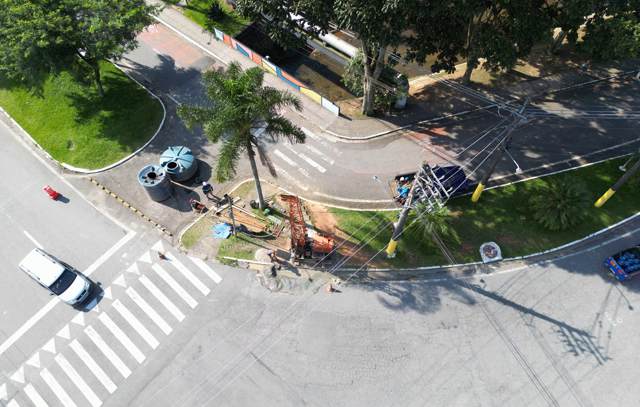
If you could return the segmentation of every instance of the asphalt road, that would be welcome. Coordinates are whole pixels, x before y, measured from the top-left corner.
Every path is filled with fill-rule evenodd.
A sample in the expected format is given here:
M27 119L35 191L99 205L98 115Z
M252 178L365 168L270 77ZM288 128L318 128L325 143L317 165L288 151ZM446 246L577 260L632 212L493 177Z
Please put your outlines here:
M383 207L390 205L389 183L395 175L413 171L424 161L434 164L456 163L465 166L469 175L477 179L483 172L481 165L495 146L494 141L499 132L484 133L496 126L506 114L492 109L411 128L383 138L361 143L346 143L327 136L323 129L326 125L322 118L309 111L284 113L306 130L308 140L302 145L289 145L285 142L272 143L266 137L263 141L266 160L260 168L261 177L310 200L328 202L338 206ZM639 118L610 117L610 113L638 113L634 97L640 90L640 80L622 79L535 98L529 107L537 115L514 134L510 157L505 156L499 164L494 176L495 182L511 180L518 165L524 174L536 175L627 153L639 144L635 129ZM140 46L126 56L123 62L138 77L176 103L201 103L204 99L199 77L203 70L222 67L219 62L163 25L157 24L139 37ZM449 99L452 105L474 108L491 104L491 100L440 83L439 95ZM188 138L179 131L175 140L187 140L187 144L206 155L214 164L218 146L188 144ZM246 160L240 160L236 180L248 178L250 174ZM584 111L594 112L591 116L583 116ZM196 141L201 140L196 129Z
M157 373L129 383L104 405L168 406L177 407L204 405L229 406L426 406L637 406L640 396L634 373L640 360L636 348L639 333L640 281L617 284L600 265L603 257L640 241L640 222L636 222L629 236L548 262L517 267L506 265L495 272L459 278L453 275L413 282L378 282L341 286L341 293L329 294L315 286L293 293L271 293L242 271L228 277L238 286L233 292L223 291L211 303L205 303L172 341L172 347L149 363L157 368Z

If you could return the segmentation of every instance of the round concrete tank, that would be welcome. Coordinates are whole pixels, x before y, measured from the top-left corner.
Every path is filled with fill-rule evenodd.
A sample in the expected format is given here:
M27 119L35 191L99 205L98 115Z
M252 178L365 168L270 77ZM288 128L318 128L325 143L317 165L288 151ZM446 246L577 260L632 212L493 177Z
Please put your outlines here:
M183 181L192 177L198 169L197 161L189 148L184 146L171 146L164 151L160 158L160 164L174 181Z
M165 170L162 166L152 165L148 165L140 170L138 174L138 181L145 189L151 199L157 202L160 202L166 200L171 197L172 191L172 186L169 178Z

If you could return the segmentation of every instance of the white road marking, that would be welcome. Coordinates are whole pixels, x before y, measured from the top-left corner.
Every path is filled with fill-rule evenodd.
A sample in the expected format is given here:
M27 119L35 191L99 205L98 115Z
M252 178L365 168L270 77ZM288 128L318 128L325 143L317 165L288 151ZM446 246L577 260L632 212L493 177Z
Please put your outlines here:
M274 165L274 169L275 169L277 174L281 174L296 186L304 191L308 191L309 189L306 185L300 184L298 180L286 171L278 166Z
M39 368L41 367L39 353L39 351L36 351L31 357L30 359L29 359L25 362L26 364L34 367Z
M114 393L117 387L109 377L93 358L89 354L86 350L78 341L74 339L70 344L71 349L75 352L78 357L82 360L89 369L102 384L107 390L110 394Z
M170 334L172 331L172 329L162 317L131 287L126 291L129 296L158 326L166 335Z
M329 157L321 151L310 145L305 145L305 147L309 150L317 155L326 162L330 165L334 165L335 161Z
M28 331L37 323L61 301L56 297L50 301L34 315L28 320L7 339L0 345L0 356L5 352ZM83 271L84 275L89 276L99 267L105 262L118 250L136 235L136 232L130 231L113 246L102 255L92 264Z
M117 299L113 304L113 306L120 314L131 326L147 343L152 349L156 349L159 344L157 340L149 331L131 312L128 308Z
M185 317L185 316L173 302L146 276L143 276L139 279L142 283L158 300L178 321L182 321ZM166 331L165 334L169 334Z
M34 237L25 230L23 230L24 235L38 248L40 248L42 249L43 247Z
M305 168L299 167L298 166L298 170L301 174L307 178L311 178L308 172Z
M302 153L298 153L298 156L304 160L309 164L318 170L319 172L324 173L326 172L326 169L322 166L313 160L309 157Z
M323 138L317 135L311 131L301 126L301 130L305 133L305 135L315 140L322 145L332 150L336 155L341 156L343 152L333 146L329 145L329 143Z
M135 344L131 340L128 335L125 334L106 313L101 313L98 318L107 328L129 352L139 364L145 360L145 356Z
M76 386L89 402L92 407L98 407L102 405L102 402L82 377L62 354L58 354L55 359L58 364L69 378Z
M223 280L222 279L219 274L218 274L202 260L198 258L194 257L190 257L190 260L198 267L208 275L216 284L221 284L219 283Z
M297 167L298 166L296 162L291 159L279 150L277 148L275 151L274 149L274 154L279 157L288 164L293 167Z
M126 379L131 373L131 371L125 364L117 355L107 344L97 332L93 327L89 326L85 329L85 332L90 339L114 366L120 373Z
M9 401L6 406L9 407L20 407L18 403L14 400L16 399L13 399Z
M178 284L176 280L167 273L161 266L157 264L153 264L152 267L161 278L182 298L191 308L195 308L198 304L186 291L182 286Z
M29 383L23 389L25 394L26 394L36 407L48 407L48 405L36 390L33 386L33 385Z
M20 366L10 377L11 379L12 380L19 383L24 384L25 382L24 366Z
M48 370L45 368L39 373L45 382L51 389L56 396L62 403L66 407L77 407L69 395L54 377Z
M6 383L2 383L4 384L0 385L0 400L6 400L7 394L7 387Z
M174 256L170 253L167 253L167 257L170 259L170 263L177 268L179 272L193 284L202 294L206 296L210 293L210 289L200 280L183 264Z

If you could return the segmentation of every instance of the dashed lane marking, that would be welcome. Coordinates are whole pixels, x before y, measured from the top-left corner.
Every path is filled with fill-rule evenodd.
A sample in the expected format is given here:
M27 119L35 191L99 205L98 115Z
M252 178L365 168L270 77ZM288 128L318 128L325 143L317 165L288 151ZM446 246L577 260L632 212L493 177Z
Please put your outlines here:
M316 148L310 145L305 145L305 147L312 152L317 155L326 162L330 165L334 165L335 161L322 152Z
M297 163L291 159L279 150L277 148L275 151L274 149L274 154L279 157L288 164L293 167L298 167Z

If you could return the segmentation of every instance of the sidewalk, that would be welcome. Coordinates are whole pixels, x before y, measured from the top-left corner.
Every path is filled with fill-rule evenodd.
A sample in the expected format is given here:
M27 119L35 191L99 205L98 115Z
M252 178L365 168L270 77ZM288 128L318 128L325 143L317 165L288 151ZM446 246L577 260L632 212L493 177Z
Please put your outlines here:
M494 104L491 100L510 100L515 101L530 96L540 96L554 91L589 83L635 69L634 62L630 62L614 68L595 68L587 70L572 70L543 77L539 79L524 81L509 87L508 91L476 84L472 85L476 95L441 84L434 85L435 81L430 77L412 79L411 97L407 109L394 115L383 118L365 118L351 119L345 116L336 116L305 96L300 94L304 111L297 117L289 117L302 126L314 125L328 136L347 141L364 141L379 137L419 124L424 124L452 116L465 114L473 111L491 108ZM205 31L198 25L186 17L176 7L166 6L158 17L158 21L179 34L225 65L231 61L238 61L244 69L255 67L255 63L216 39L211 33ZM288 91L296 92L274 75L266 74L265 85ZM454 79L463 75L461 71L450 75L437 75L440 78ZM163 4L158 0L149 0L154 4Z

